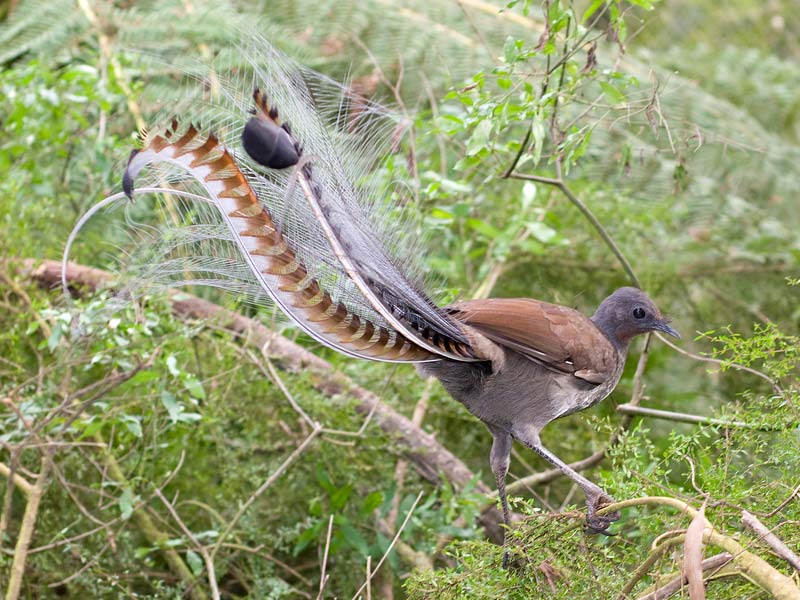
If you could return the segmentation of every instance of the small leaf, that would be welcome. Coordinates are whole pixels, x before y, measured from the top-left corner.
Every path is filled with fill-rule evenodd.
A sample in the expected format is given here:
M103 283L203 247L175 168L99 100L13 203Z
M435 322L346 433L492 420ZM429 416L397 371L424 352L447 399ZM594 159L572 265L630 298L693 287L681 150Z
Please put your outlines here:
M360 554L364 556L368 554L368 545L364 537L353 527L347 522L343 522L338 525L344 538L351 547L357 550Z
M369 494L364 500L362 504L362 512L365 514L369 514L382 505L383 501L383 495L380 491L376 491Z
M527 207L532 204L536 197L537 191L537 187L535 183L529 181L524 183L522 190L522 195L523 205Z
M121 518L126 521L133 514L135 498L131 490L126 488L122 493L118 499L118 505L120 510Z
M492 239L496 239L501 235L501 231L489 224L481 220L474 218L467 219L467 225L474 230Z
M513 63L516 57L516 40L512 36L508 36L505 41L504 46L504 59L507 64Z
M197 379L192 376L187 376L184 382L184 385L189 393L194 397L198 399L204 400L206 396L202 385Z
M125 415L122 420L126 427L129 432L137 438L141 438L143 434L140 421L140 418L132 415Z
M330 497L331 507L334 511L338 511L345 507L353 491L353 487L350 485L346 485L336 490Z
M168 412L171 419L175 420L180 413L183 408L178 404L177 400L173 394L165 390L161 392L161 401L163 406Z
M546 127L540 113L537 113L531 124L531 131L533 143L533 167L537 166L540 161L542 152L546 138Z
M195 552L189 549L186 553L186 561L192 572L196 577L202 574L204 566L202 558Z
M180 376L180 371L177 367L177 360L174 354L169 354L166 359L166 363L169 371L173 376Z
M61 326L57 323L52 329L51 334L47 342L47 347L52 353L58 345L63 333Z
M480 121L473 131L471 136L467 143L467 147L466 152L467 156L472 156L484 149L488 145L493 123L489 119L485 119Z
M601 81L599 84L608 102L612 105L616 105L624 103L625 99L625 95L617 88L610 83Z
M527 223L527 228L536 239L543 243L550 243L557 235L557 231L541 222L537 221Z
M606 0L594 0L587 9L586 9L581 18L581 22L585 24L600 7L605 4Z

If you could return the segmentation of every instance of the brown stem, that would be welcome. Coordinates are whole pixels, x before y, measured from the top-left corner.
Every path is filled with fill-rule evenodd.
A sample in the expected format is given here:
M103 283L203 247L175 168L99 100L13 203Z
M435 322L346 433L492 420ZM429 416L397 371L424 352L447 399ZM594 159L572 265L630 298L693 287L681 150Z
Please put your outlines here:
M42 455L40 472L28 495L25 509L15 548L6 594L6 600L18 600L26 563L27 556L34 530L40 503L49 474L53 450L49 449Z
M562 178L560 159L556 159L557 178L549 178L519 173L512 173L507 176L511 178L533 181L557 187L567 198L584 216L595 229L618 260L634 286L641 288L641 284L632 267L613 239L594 214L572 191Z
M638 600L665 600L678 591L686 584L686 577L682 574L678 574L671 579L668 583L657 589L639 598ZM717 571L732 560L732 555L727 552L723 552L703 560L700 565L703 572L714 571L713 575L717 576L721 575ZM730 571L728 575L738 575L737 571Z

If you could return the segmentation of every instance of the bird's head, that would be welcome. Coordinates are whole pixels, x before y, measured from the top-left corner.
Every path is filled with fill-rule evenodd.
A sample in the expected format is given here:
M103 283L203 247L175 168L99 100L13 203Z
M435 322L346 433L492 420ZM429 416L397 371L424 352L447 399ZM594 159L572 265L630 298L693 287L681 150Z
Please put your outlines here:
M670 324L670 320L662 314L656 305L642 290L631 287L624 287L617 290L604 300L592 317L592 321L599 327L614 344L620 347L627 346L631 339L637 335L653 331L660 331L677 338L681 338L679 334Z

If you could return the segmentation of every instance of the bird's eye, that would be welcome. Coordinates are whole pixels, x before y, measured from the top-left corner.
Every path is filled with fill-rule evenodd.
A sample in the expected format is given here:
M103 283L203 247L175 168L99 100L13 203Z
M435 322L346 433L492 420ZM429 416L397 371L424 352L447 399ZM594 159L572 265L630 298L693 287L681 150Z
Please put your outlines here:
M645 310L644 309L640 307L636 307L633 311L633 315L635 319L641 319L645 318L646 314Z

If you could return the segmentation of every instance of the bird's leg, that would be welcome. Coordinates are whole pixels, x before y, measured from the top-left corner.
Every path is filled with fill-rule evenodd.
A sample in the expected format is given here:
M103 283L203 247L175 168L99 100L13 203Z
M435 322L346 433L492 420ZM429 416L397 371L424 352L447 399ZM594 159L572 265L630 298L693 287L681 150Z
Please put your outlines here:
M504 527L503 536L503 554L502 565L504 569L508 566L507 536L510 525L510 513L507 499L506 488L506 478L510 462L510 456L512 444L512 438L510 434L504 431L498 431L492 430L493 440L490 457L490 463L496 482L498 493L501 503Z
M586 528L593 533L605 533L611 523L620 518L619 511L600 516L596 511L604 506L614 502L613 498L604 492L601 488L584 477L571 468L559 458L542 445L537 432L527 431L514 431L514 437L544 458L580 486L584 493L587 506Z

